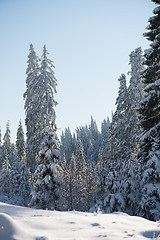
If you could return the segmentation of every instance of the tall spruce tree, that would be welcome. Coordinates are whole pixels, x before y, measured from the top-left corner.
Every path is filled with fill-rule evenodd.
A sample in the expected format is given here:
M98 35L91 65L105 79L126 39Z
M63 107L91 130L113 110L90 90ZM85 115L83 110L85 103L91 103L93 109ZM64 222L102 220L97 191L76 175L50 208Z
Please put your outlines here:
M39 68L38 62L38 58L35 53L33 45L30 46L30 51L28 63L28 67L26 72L27 74L27 79L26 81L27 89L24 95L25 101L26 99L25 105L26 115L27 137L27 161L32 173L34 172L35 166L35 157L38 152L40 144L42 141L42 136L41 131L47 126L48 126L50 121L52 121L53 127L56 128L55 121L56 116L54 107L58 104L57 103L54 98L54 94L56 93L56 89L57 83L53 70L54 66L52 61L47 57L48 53L44 45L41 61L41 65Z
M125 199L123 195L122 184L123 179L124 179L122 171L122 166L125 161L127 161L127 157L129 152L128 141L128 137L126 133L127 129L127 121L128 99L128 95L126 83L126 77L123 73L119 79L120 84L119 89L118 96L116 100L116 106L117 104L116 110L113 116L112 122L110 128L110 135L108 144L107 148L108 152L106 156L107 159L106 164L106 168L105 185L104 200L102 206L105 212L120 211L124 211L126 206Z
M38 94L37 82L39 74L40 69L39 68L39 59L36 54L36 53L32 44L31 43L29 51L28 60L28 62L27 60L28 66L26 72L27 76L26 81L26 92L24 93L24 97L25 103L24 107L26 115L25 121L26 129L26 138L27 136L26 143L26 159L28 167L30 168L32 172L33 172L35 164L35 158L37 151L38 146L36 136L36 132L39 131L37 124L37 121L39 121L39 119L37 119L36 104L37 104L35 100Z
M139 161L142 166L141 193L142 193L141 198L139 213L140 214L145 217L152 220L159 220L160 218L160 158L160 69L160 5L160 0L151 0L159 6L153 10L154 16L149 18L149 24L147 28L148 31L143 35L151 42L149 49L145 51L145 64L147 67L143 74L145 89L144 88L145 94L144 99L143 99L139 108L140 119L143 130L143 135L141 139L141 146L140 150Z
M46 47L44 44L43 52L41 60L40 74L39 75L37 83L38 89L39 94L36 97L36 104L37 102L36 109L37 113L38 111L39 117L39 127L41 130L48 126L50 121L52 121L53 127L56 128L56 122L55 124L56 117L55 108L57 104L54 97L56 92L57 81L55 77L55 72L54 74L53 68L55 68L53 64L53 61L49 59L47 55L49 54L46 49Z
M110 154L112 154L111 158L115 160L113 161L119 161L120 159L124 159L126 158L128 154L128 150L127 148L128 144L126 132L126 119L128 107L127 96L128 98L127 91L126 81L126 77L123 73L118 80L120 83L119 89L118 96L116 100L116 110L113 116L111 127L112 131L111 132L109 141L112 143L112 150L111 148L112 153Z
M141 101L144 95L144 86L143 81L142 74L145 68L144 67L143 61L144 61L142 54L142 50L140 47L133 50L129 56L130 58L131 71L128 73L131 75L128 90L128 112L127 110L128 128L129 141L130 149L130 155L128 155L128 159L135 161L136 159L137 152L139 147L139 143L138 139L142 132L142 128L139 123L138 112L138 108Z

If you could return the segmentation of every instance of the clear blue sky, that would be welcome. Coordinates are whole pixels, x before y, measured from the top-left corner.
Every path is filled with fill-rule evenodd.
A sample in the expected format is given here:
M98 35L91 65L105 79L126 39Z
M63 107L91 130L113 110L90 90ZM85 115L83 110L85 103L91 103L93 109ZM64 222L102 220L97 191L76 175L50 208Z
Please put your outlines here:
M0 97L0 124L2 131L2 135L4 135L7 121L10 120L10 127L13 141L15 138L20 118L24 124L25 117L23 95L25 91L26 70L30 43L34 45L36 53L41 57L43 46L45 43L51 58L54 62L55 66L55 75L58 81L56 99L59 104L56 109L57 117L57 124L60 129L58 134L68 126L73 131L76 127L90 123L91 114L97 122L98 126L107 116L111 117L112 110L115 110L115 98L116 100L119 85L117 80L122 73L127 74L130 68L128 64L130 52L140 46L144 49L148 48L149 42L142 36L148 23L148 19L152 14L155 4L149 0L74 0L0 0Z

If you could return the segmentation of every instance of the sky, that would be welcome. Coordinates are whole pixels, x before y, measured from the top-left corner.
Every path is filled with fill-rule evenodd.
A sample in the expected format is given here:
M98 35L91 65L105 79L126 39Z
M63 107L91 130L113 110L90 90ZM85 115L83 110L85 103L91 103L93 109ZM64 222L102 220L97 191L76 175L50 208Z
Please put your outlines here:
M130 69L129 60L129 54L138 47L142 47L143 50L149 47L149 41L143 37L143 33L146 32L149 17L151 17L155 4L149 0L136 0L132 1L124 0L48 0L0 0L0 89L0 125L3 138L6 128L7 121L9 120L12 139L15 142L17 129L21 119L25 131L25 126L24 122L25 116L23 94L26 89L26 74L29 46L32 43L38 56L41 57L44 44L46 44L47 49L50 54L49 58L54 61L55 69L55 74L58 84L55 99L58 103L56 109L58 133L60 135L65 128L69 127L72 132L79 126L83 126L90 123L91 115L95 119L100 130L101 122L108 117L111 118L111 114L115 109L115 103L119 86L118 79L122 73L126 74L129 83L129 75L127 74Z

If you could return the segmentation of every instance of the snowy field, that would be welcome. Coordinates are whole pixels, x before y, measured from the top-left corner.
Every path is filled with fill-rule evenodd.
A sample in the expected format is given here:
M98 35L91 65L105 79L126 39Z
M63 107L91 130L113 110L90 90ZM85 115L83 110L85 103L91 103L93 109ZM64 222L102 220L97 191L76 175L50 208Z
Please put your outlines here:
M152 222L142 218L138 217L133 217L123 213L104 214L98 213L85 213L73 211L71 212L46 211L27 208L11 205L3 203L0 203L0 240L57 240L61 239L76 240L91 240L95 239L100 240L104 239L113 240L132 239L130 240L160 239L158 233L160 230L160 224L157 222Z

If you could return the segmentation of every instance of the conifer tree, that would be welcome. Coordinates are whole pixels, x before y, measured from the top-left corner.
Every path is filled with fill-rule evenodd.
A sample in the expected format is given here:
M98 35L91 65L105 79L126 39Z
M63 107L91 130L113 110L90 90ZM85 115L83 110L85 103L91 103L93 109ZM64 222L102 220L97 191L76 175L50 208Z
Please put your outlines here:
M26 115L27 137L27 161L29 161L28 165L30 166L31 172L34 172L35 166L35 157L38 152L40 144L42 141L42 137L41 132L45 127L49 125L51 119L53 124L54 129L56 127L55 122L56 115L55 114L55 107L57 103L54 98L54 95L56 92L57 81L54 75L54 71L53 70L54 66L52 61L47 57L48 53L44 45L41 61L41 65L39 68L38 62L38 58L34 50L33 45L30 46L30 51L28 63L28 67L26 72L27 74L27 79L26 81L27 89L24 95L25 101L26 99L25 105Z
M96 192L97 192L96 195L97 195L96 198L97 201L102 201L104 198L105 189L106 181L106 168L102 150L101 148L98 155L98 159L96 167L97 182L96 187L97 187Z
M0 188L1 192L9 198L10 198L10 191L11 173L11 140L10 131L9 122L8 120L6 127L6 131L3 140L2 157L2 167L0 173Z
M106 169L105 184L104 201L102 205L105 212L120 211L125 211L125 200L123 194L121 182L123 181L122 166L124 161L127 161L127 157L129 152L128 141L128 137L126 133L127 113L128 108L127 97L127 93L126 78L124 74L122 74L119 79L120 85L117 99L116 100L116 105L117 105L115 113L114 113L110 129L110 134L108 146L107 148L108 152L106 156L106 164L109 163Z
M80 210L81 208L81 211L85 211L86 209L85 203L86 189L86 163L85 159L83 146L81 140L79 139L77 143L75 158L76 158L76 182L77 190L77 199L76 210Z
M20 185L19 183L19 189L18 191L19 195L21 198L22 205L28 206L27 205L29 204L31 187L29 176L29 172L27 168L26 164L23 159L19 164L20 172L19 181Z
M17 150L18 157L20 161L24 160L25 156L25 146L24 133L22 125L22 123L20 120L17 132L16 146Z
M76 205L76 199L77 201L76 196L77 198L76 193L76 162L74 153L73 152L69 165L69 190L70 202L69 206L70 208L68 209L73 210L74 210Z
M9 159L7 155L6 155L4 159L3 160L2 169L1 167L0 176L0 190L4 195L8 197L9 200L10 198L10 190L11 174L11 167Z
M86 208L87 206L86 210L88 211L95 203L96 201L96 175L95 168L91 162L87 162L86 165L87 165L86 168L86 197L85 195L86 201Z
M93 160L92 158L92 163L93 161L95 165L97 162L98 156L100 145L100 134L98 130L98 128L96 122L91 115L91 122L89 127L90 133L90 138L94 151L92 154Z
M39 75L37 83L38 91L38 96L36 96L36 111L38 112L39 116L38 115L39 123L39 129L43 130L46 126L48 126L50 121L52 120L52 125L53 123L54 128L56 128L55 119L56 119L55 108L57 104L54 97L56 92L57 81L55 77L55 72L54 74L53 68L55 68L53 64L53 61L49 59L47 55L49 54L46 49L46 47L44 44L43 52L41 60L40 74Z
M77 205L77 196L78 192L77 183L77 176L76 165L76 161L74 153L73 153L69 163L67 165L66 163L66 168L64 168L63 186L63 187L65 190L65 197L67 204L67 210L72 210L76 209Z
M61 157L62 159L65 155L65 157L68 164L70 160L73 152L74 152L74 144L71 132L69 128L66 128L64 132L62 132L61 139L61 147L60 151L61 153Z
M160 25L160 0L151 0L158 5L153 11L154 15L149 20L148 30L144 35L151 43L149 49L145 51L145 64L147 67L144 72L143 75L145 87L145 94L144 98L141 103L139 110L141 125L143 129L143 136L141 139L141 146L140 150L139 161L143 167L142 170L143 175L142 180L141 193L142 193L140 205L140 209L139 213L143 216L152 220L156 220L160 219L160 180L160 70L159 72L160 64Z
M128 131L130 150L130 155L128 155L128 159L133 159L131 160L136 161L136 157L138 150L139 146L139 142L138 139L142 132L142 128L139 121L138 114L138 110L137 112L140 103L144 95L144 86L143 81L142 74L145 68L143 62L144 60L142 56L142 49L139 47L132 51L130 55L130 60L131 70L129 73L131 77L130 76L130 81L128 89L128 108L127 112L128 126Z
M112 147L111 152L112 150L112 156L111 156L114 160L115 161L119 161L121 157L121 159L125 159L128 155L128 148L127 150L128 144L126 130L126 126L127 118L126 120L128 106L127 101L127 94L126 77L123 73L118 80L120 83L119 89L118 96L116 100L116 110L113 116L111 130L112 128L112 130L109 141L112 143ZM114 144L113 142L114 140Z
M9 121L8 121L6 126L6 130L3 140L3 157L4 159L8 159L11 165L11 161L10 157L11 153L11 134L10 130Z
M36 107L37 104L35 100L38 94L37 81L39 74L40 69L39 68L39 59L36 54L36 53L32 44L31 43L28 58L28 62L27 60L28 66L26 72L27 76L26 81L26 92L24 93L24 97L25 103L24 107L26 115L25 121L26 129L26 138L27 136L26 142L27 146L26 147L26 159L28 167L30 168L32 172L33 172L35 164L35 157L37 152L38 146L36 136L35 136L37 131L39 131L37 124L38 118L37 120Z
M60 153L59 151L60 145L56 132L52 127L52 125L48 126L50 127L47 127L42 131L43 135L43 140L37 157L37 161L38 165L33 176L33 189L31 193L31 199L30 206L34 206L38 208L46 209L47 208L52 210L57 209L58 209L58 202L60 199L60 188L61 184L60 177L60 173L61 169L59 165L59 161Z
M107 144L109 139L110 133L110 121L108 117L106 121L105 118L101 124L101 147L103 154L105 154L107 149Z

